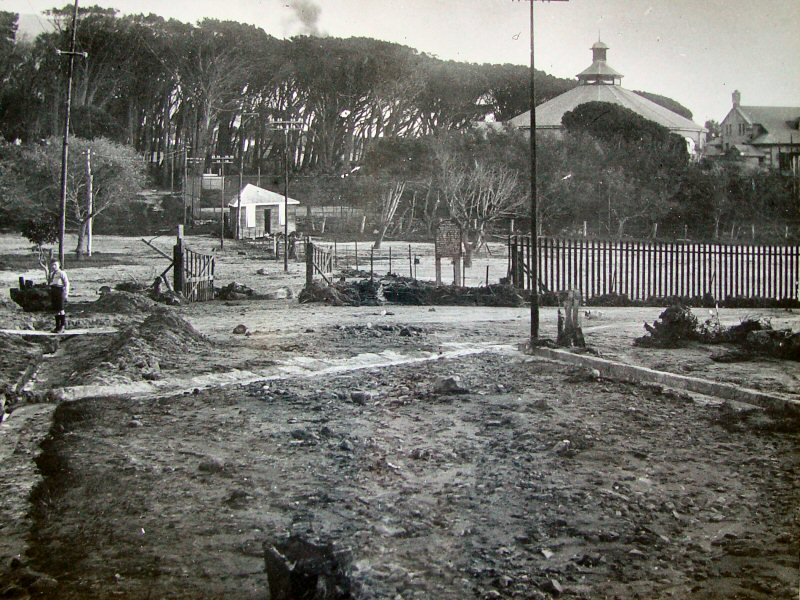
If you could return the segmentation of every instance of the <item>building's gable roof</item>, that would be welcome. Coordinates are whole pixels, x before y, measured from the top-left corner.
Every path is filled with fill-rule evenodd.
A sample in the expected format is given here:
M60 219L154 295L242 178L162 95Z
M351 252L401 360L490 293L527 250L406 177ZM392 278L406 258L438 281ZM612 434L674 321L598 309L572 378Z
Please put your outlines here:
M536 107L536 128L551 129L561 128L563 115L580 105L589 102L606 102L628 108L641 116L657 123L672 131L704 131L703 127L684 117L631 91L616 85L580 85ZM511 124L519 128L530 128L530 110L511 119Z
M256 205L275 205L282 206L285 200L283 195L256 186L248 183L241 191L241 206ZM235 207L239 206L239 197L238 192L234 192L228 205L230 207ZM300 205L299 201L289 197L288 202L289 205Z
M800 131L797 126L800 118L800 107L741 106L740 106L738 111L747 119L750 124L758 124L767 132L752 139L749 143L756 144L800 144Z

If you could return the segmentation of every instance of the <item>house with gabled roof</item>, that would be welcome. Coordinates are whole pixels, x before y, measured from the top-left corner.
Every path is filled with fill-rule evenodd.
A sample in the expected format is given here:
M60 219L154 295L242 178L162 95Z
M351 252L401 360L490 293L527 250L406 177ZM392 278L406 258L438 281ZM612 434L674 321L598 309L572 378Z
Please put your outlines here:
M621 86L622 75L607 63L607 53L609 46L599 40L591 48L593 59L591 65L576 76L578 80L577 86L554 98L537 106L535 114L537 132L548 132L560 135L563 130L562 117L566 112L574 110L577 106L590 102L604 102L618 105L631 110L643 117L662 126L686 139L690 152L701 148L705 145L707 129L689 119L636 93ZM509 120L510 125L524 131L529 131L531 126L530 110Z
M788 173L800 173L800 107L747 106L741 105L741 93L736 89L732 95L732 107L720 125L720 136L714 145L709 148L708 157L725 156L738 158L750 165L768 168Z
M228 205L229 212L227 222L233 224L234 229L238 213L240 225L238 231L238 238L258 238L283 233L285 228L290 233L296 231L296 211L299 201L248 183L244 188L235 192L230 198Z

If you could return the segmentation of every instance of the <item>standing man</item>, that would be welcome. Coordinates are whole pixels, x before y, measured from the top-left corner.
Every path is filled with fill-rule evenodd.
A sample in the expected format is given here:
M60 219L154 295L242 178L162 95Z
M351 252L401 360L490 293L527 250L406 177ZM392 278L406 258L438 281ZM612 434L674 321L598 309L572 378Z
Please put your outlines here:
M48 283L50 287L50 293L51 307L55 314L55 327L52 332L55 333L62 333L66 326L65 306L69 293L69 281L66 273L61 269L59 261L54 258L50 262L50 273L48 279Z

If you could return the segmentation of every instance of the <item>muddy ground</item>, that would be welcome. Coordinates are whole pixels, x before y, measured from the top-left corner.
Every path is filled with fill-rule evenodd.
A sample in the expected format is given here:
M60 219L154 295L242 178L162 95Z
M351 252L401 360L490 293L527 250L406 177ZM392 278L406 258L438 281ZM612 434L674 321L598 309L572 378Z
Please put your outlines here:
M150 277L164 262L136 240L109 238L95 243L116 256L114 268L86 265L69 270L77 291L68 313L72 326L117 328L117 333L36 343L0 334L4 380L17 382L32 362L39 365L10 418L0 428L3 574L0 594L6 597L95 598L269 598L264 550L292 535L333 545L354 598L795 598L800 590L800 437L797 420L752 407L648 386L601 380L587 371L534 358L516 349L528 335L528 309L465 307L331 307L299 304L291 298L207 303L169 309L121 293L97 299L99 285ZM605 357L799 398L798 365L761 357L732 365L711 360L720 349L696 345L677 351L633 347L632 341L659 309L603 309L584 324L588 344ZM251 249L226 246L216 266L221 285L236 279L265 294L301 286L303 265L293 265L289 274ZM727 311L719 316L726 323L757 315L797 329L797 315L785 311ZM0 313L3 328L50 325L3 302ZM24 255L24 241L1 236L0 251ZM543 336L555 336L555 310L542 309ZM22 273L2 271L4 285ZM250 335L231 333L241 322ZM55 396L85 398L56 403Z

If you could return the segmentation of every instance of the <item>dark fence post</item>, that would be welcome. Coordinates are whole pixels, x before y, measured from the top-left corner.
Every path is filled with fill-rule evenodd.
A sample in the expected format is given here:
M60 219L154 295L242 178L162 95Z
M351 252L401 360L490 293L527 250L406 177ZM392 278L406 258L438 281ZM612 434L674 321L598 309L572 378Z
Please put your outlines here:
M305 248L306 254L306 286L310 288L313 284L314 266L314 247L312 242L310 238L306 238L306 244Z
M173 250L173 288L176 293L183 293L184 276L182 239L179 237L177 240Z

